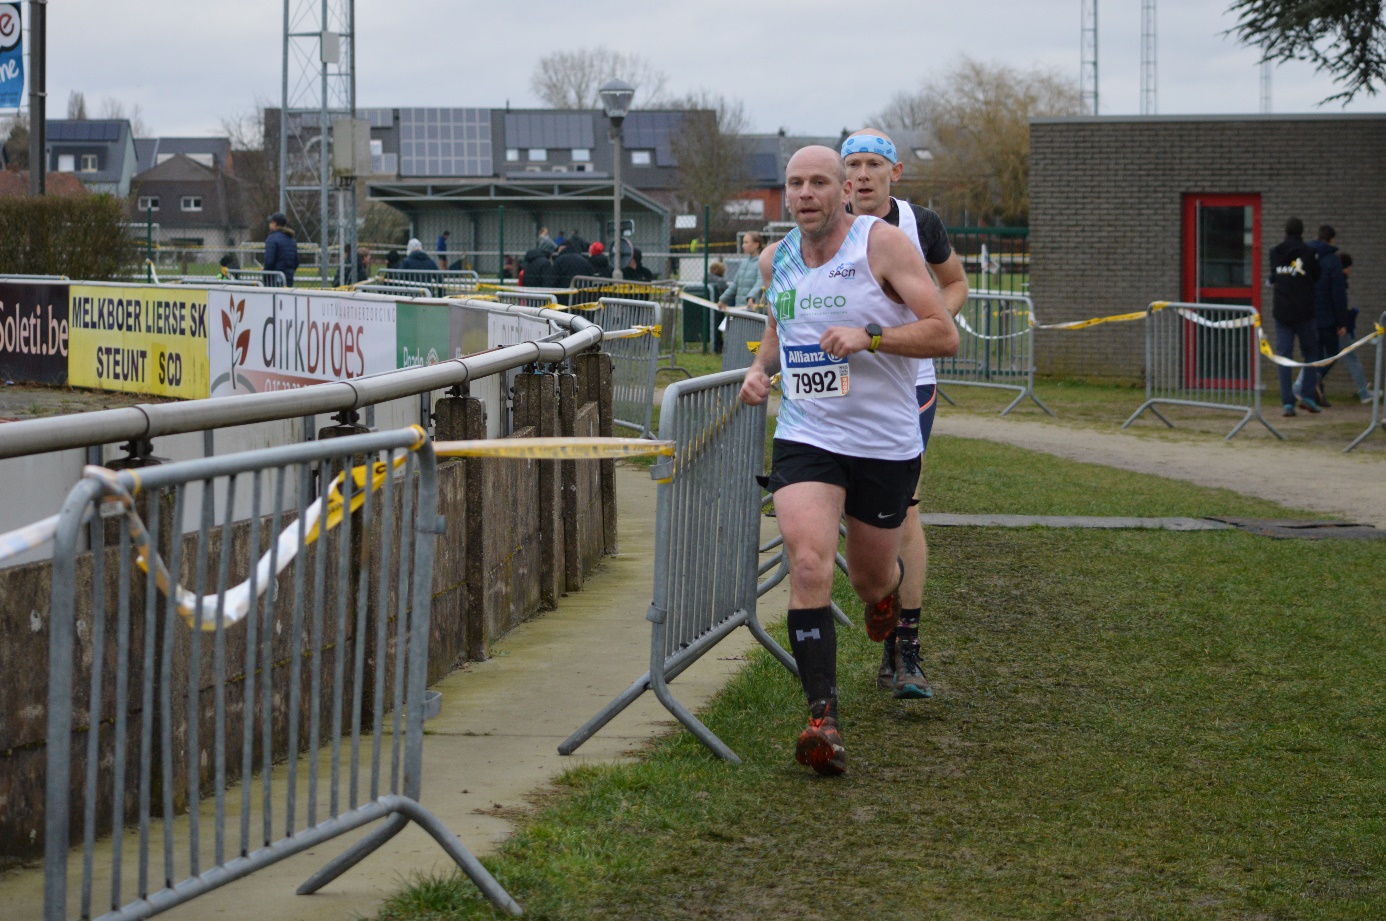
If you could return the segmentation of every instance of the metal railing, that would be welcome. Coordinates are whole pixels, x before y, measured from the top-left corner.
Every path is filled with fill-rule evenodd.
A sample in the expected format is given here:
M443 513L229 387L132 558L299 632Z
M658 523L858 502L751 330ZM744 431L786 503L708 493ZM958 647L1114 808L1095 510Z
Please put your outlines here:
M287 283L286 278L283 272L236 268L227 270L232 281L254 281L266 286L279 287L285 287ZM209 280L209 282L216 281L214 277Z
M398 282L426 288L432 297L450 297L476 293L480 278L476 271L464 270L407 270L394 268L384 270L381 278L385 283Z
M982 294L972 293L956 318L960 341L958 353L952 357L934 359L939 395L953 406L957 403L943 390L944 386L968 386L1015 391L1017 396L1000 412L1003 417L1027 397L1051 416L1055 415L1036 395L1034 389L1034 349L1033 304L1028 296L1016 294Z
M681 372L685 377L693 377L689 370L676 364L678 352L682 350L682 288L678 282L652 282L618 281L609 278L577 276L570 281L571 288L585 293L586 297L631 299L656 303L660 309L658 323L661 327L660 352L668 362L661 370Z
M613 409L615 425L638 432L640 437L651 437L651 432L656 376L659 369L659 339L655 334L604 340L604 349L612 358ZM658 325L661 311L653 302L602 297L597 309L583 312L584 316L605 330L624 330Z
M1352 451L1378 429L1386 432L1386 416L1383 412L1383 403L1386 403L1386 398L1383 394L1383 379L1386 375L1386 339L1378 337L1375 346L1375 359L1371 403L1372 409L1370 425L1344 449L1344 454ZM1377 327L1386 327L1386 312L1383 312L1377 322Z
M59 921L69 918L69 833L81 828L79 915L112 921L150 917L378 819L387 820L299 887L307 895L327 885L414 821L430 834L497 907L518 915L521 909L445 826L420 804L434 541L441 528L433 451L421 429L411 428L176 463L120 473L94 469L69 493L55 540L48 693L44 918ZM82 521L99 510L91 525L91 565L78 566ZM109 861L96 859L95 839L114 829ZM136 853L127 862L122 827L137 824ZM116 556L106 553L107 516L116 511ZM190 510L200 510L196 532L185 536L178 524ZM316 481L325 495L297 511ZM342 503L339 523L331 519L333 497ZM250 515L238 514L249 493ZM276 705L287 686L287 708ZM114 584L115 611L106 608Z
M766 314L735 308L728 308L724 312L725 329L722 334L722 371L750 368L756 355L750 349L750 343L758 343L763 339L767 325Z
M244 394L235 398L147 404L68 416L24 420L0 426L0 459L84 447L125 442L145 442L168 435L208 431L226 427L336 414L348 417L377 404L461 386L536 362L557 363L601 343L603 330L582 317L559 311L499 304L492 301L450 301L455 305L549 321L570 333L557 341L526 342L472 355L352 380L317 384L296 389Z
M1157 407L1164 404L1233 411L1244 415L1223 440L1230 440L1254 418L1279 439L1285 438L1263 417L1261 405L1261 383L1257 331L1259 316L1256 307L1175 302L1154 302L1146 308L1145 327L1146 399L1121 427L1127 428L1148 409L1170 428L1175 426Z
M660 437L675 442L675 456L651 469L658 487L653 598L646 618L652 623L650 670L559 746L560 754L570 754L648 689L653 691L661 703L702 742L722 758L739 764L739 758L673 696L668 683L738 627L744 626L791 672L797 674L792 657L770 638L756 618L757 580L761 493L755 477L763 470L766 406L749 407L738 400L743 373L731 371L674 383L666 390L661 408Z

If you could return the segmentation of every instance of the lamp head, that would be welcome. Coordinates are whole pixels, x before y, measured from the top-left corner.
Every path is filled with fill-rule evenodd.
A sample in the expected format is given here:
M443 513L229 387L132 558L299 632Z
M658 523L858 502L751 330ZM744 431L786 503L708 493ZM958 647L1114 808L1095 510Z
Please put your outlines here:
M615 125L619 125L629 112L635 89L631 84L619 79L612 79L599 88L599 96L606 115Z

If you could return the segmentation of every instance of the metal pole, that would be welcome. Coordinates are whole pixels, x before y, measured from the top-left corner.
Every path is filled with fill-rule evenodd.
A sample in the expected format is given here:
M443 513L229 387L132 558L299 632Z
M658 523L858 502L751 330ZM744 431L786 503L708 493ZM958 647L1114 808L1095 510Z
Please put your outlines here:
M354 279L359 282L365 279L355 278L355 267L360 258L357 220L358 220L356 175L353 175L348 190L348 220L343 241L350 244L351 265L346 265L345 248L343 246L343 280L347 277L346 273L350 271ZM357 117L355 62L355 0L349 0L347 7L348 48L347 55L349 74L348 82L350 118L354 121Z
M147 209L147 228L146 251L147 260L146 267L146 280L153 284L153 258L152 235L152 203Z
M329 228L328 167L329 126L328 119L328 65L325 52L320 38L321 80L321 97L319 135L319 158L320 162L319 189L320 203L319 258L320 287L326 288L328 284L328 265L330 232ZM328 0L321 0L321 31L325 34L329 27L328 10Z
M705 205L703 236L704 240L703 253L703 283L705 298L713 300L710 284L710 238L711 234L710 215L710 205ZM714 320L712 312L707 310L708 322L702 345L702 353L707 355L713 335Z
M40 196L45 194L46 184L46 0L30 0L30 128L29 161L30 173L29 190L31 195Z
M498 284L505 284L504 263L505 218L505 209L503 204L499 204L498 210Z
M284 0L283 40L281 82L281 105L279 119L279 186L278 211L287 213L287 146L288 118L287 114L288 102L289 33L290 14L289 9L290 0Z
M623 236L621 212L622 200L622 183L621 179L622 157L622 129L619 121L613 119L612 126L615 158L614 169L614 204L616 257L612 278L617 281L623 280Z

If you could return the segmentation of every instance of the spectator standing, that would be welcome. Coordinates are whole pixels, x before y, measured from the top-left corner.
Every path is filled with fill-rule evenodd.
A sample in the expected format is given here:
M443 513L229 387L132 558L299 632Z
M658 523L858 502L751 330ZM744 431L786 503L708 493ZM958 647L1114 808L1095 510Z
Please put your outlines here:
M1347 283L1337 246L1333 244L1337 232L1330 224L1320 225L1317 239L1306 244L1316 252L1321 272L1315 284L1315 320L1320 358L1326 358L1337 354L1341 347L1340 340L1347 335L1348 318ZM1323 382L1333 365L1317 368L1317 386L1311 394L1322 409L1330 405L1325 398ZM1302 371L1295 387L1296 397L1301 396L1303 385Z
M445 229L439 236L436 241L437 261L439 267L446 267L448 263L447 256L447 252L450 240L450 231Z
M555 287L567 287L575 276L591 276L594 271L594 266L586 254L587 245L580 237L573 236L568 238L559 246L558 253L553 263L555 279L553 283Z
M269 233L266 237L263 264L264 272L282 272L286 286L294 286L296 271L299 263L297 246L293 230L287 226L287 216L281 212L276 212L268 217ZM266 277L265 286L278 286L278 282Z
M502 278L516 278L518 270L514 256L508 254L503 257Z
M1270 250L1269 259L1273 290L1273 316L1276 322L1275 354L1288 358L1292 358L1295 338L1299 340L1303 361L1312 362L1319 358L1315 313L1315 285L1321 274L1316 252L1303 241L1303 221L1293 216L1285 224L1286 238ZM1280 366L1278 372L1284 417L1296 416L1296 401L1292 388L1291 368ZM1299 405L1313 414L1321 410L1312 396L1317 383L1316 368L1305 368Z
M605 253L605 246L600 242L595 242L590 245L588 252L588 257L592 264L592 274L597 277L612 278L613 267L610 259Z
M752 231L745 234L742 239L742 251L746 257L739 266L735 275L728 284L725 290L717 299L718 303L726 306L743 307L756 302L764 291L759 268L759 256L764 246L764 238L761 233Z
M530 287L553 287L554 270L552 262L549 257L549 251L537 246L525 253L524 260L520 276L520 285Z
M648 268L643 266L643 254L639 248L632 246L629 260L623 270L623 279L627 281L635 281L648 282L654 280L654 275Z
M1351 352L1342 359L1353 381L1360 403L1370 403L1373 396L1362 364L1357 352ZM1349 306L1347 312L1346 335L1342 342L1349 344L1356 339L1356 322L1359 312L1356 308ZM1339 251L1338 255L1344 275L1344 296L1347 303L1347 290L1352 272L1353 258L1349 253Z
M711 262L708 268L708 279L709 299L719 301L721 296L728 289L728 283L725 277L726 267L724 263L719 260Z
M409 240L406 246L406 255L399 265L399 269L414 271L438 271L438 266L422 249L422 244L416 237Z
M550 235L547 227L540 227L536 248L542 251L547 255L551 255L557 250L557 245Z

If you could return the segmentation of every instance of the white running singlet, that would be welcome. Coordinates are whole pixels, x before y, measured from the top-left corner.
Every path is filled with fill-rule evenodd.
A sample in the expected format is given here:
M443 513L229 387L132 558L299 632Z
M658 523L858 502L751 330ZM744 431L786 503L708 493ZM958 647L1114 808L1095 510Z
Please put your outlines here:
M917 320L906 307L891 300L876 281L869 265L867 241L876 216L856 216L841 248L831 260L817 268L808 268L802 259L800 230L793 229L775 250L769 298L774 310L780 346L782 400L776 438L811 445L839 454L887 460L912 460L922 452L915 388L918 358L860 351L845 359L828 357L818 345L823 334L831 326L863 327L872 321L889 328Z
M899 228L906 233L923 257L924 251L919 235L918 224L912 207L909 202L896 198L892 198L897 204L899 215ZM916 385L936 385L936 373L933 358L919 359L919 365L916 380Z

